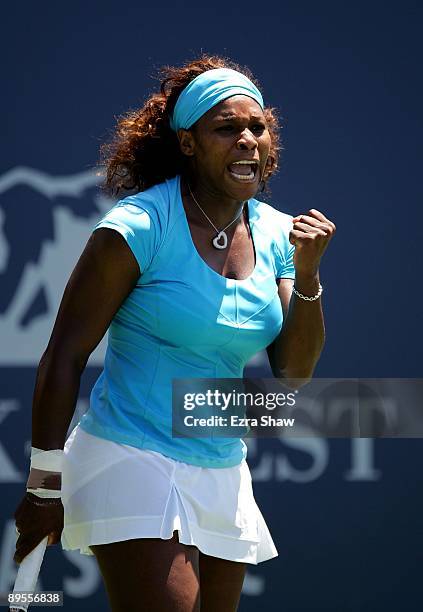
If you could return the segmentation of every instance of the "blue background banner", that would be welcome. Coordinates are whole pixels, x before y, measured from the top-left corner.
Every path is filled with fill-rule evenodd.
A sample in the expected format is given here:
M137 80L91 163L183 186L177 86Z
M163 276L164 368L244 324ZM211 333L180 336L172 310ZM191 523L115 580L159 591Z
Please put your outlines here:
M157 5L134 2L10 3L2 7L0 26L2 69L0 179L0 533L0 592L11 589L17 569L12 560L15 538L13 513L22 495L28 468L32 395L38 361L47 344L64 287L94 224L112 203L97 190L94 171L100 143L107 138L118 114L140 105L159 84L152 76L162 64L178 64L203 52L223 54L250 67L260 81L266 104L279 109L284 147L280 172L273 180L271 202L282 211L297 215L316 207L337 224L337 232L322 261L321 276L327 336L325 348L315 374L321 377L421 378L422 213L422 5L417 2L287 2L202 4L190 1ZM420 440L326 439L247 440L256 496L279 551L279 558L248 569L239 611L344 612L414 611L422 607L420 576L423 558L422 507L422 444ZM108 610L95 559L50 547L39 579L43 590L64 590L65 610ZM82 381L75 419L86 410L90 388L101 370L104 340L92 355ZM258 377L270 375L266 358L261 353L253 359L246 374Z

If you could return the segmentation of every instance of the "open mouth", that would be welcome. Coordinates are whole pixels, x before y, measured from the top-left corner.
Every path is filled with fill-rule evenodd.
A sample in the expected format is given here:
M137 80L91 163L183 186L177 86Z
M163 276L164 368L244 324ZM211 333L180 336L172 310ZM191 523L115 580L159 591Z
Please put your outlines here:
M242 182L253 182L258 174L259 165L256 161L252 161L242 160L243 161L234 162L228 166L228 170L231 176L236 180Z

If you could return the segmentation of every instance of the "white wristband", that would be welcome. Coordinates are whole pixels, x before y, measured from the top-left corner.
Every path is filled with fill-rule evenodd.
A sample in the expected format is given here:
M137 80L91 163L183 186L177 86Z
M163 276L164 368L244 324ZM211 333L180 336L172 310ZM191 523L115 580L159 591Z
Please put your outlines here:
M30 474L27 485L27 492L31 493L41 498L61 498L61 489L44 488L43 484L49 482L50 478L49 474L40 477L40 473L36 471L49 472L56 474L62 474L63 457L64 453L61 449L48 450L48 451L32 447L31 452L30 468L31 468Z
M47 451L33 447L32 446L31 451L30 467L33 468L53 472L62 472L63 457L64 451L60 449L49 450Z

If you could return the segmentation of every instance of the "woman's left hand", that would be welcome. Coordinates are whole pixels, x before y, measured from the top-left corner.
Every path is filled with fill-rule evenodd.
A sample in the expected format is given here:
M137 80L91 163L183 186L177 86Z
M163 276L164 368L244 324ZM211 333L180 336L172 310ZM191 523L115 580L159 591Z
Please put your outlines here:
M335 224L328 219L319 211L315 209L310 209L307 214L300 214L293 218L293 228L289 235L289 240L291 244L295 245L295 250L293 260L296 273L311 276L316 275L319 269L320 260L336 230Z

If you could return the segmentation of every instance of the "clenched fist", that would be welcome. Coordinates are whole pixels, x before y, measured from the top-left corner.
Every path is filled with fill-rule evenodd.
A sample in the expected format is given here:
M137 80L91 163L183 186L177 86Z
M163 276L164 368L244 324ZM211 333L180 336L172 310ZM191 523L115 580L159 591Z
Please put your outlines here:
M336 230L335 224L324 216L321 212L315 209L310 209L307 214L300 214L293 218L293 228L290 232L289 236L289 240L291 244L295 245L295 250L293 260L296 273L312 276L316 274L319 268L320 260Z

